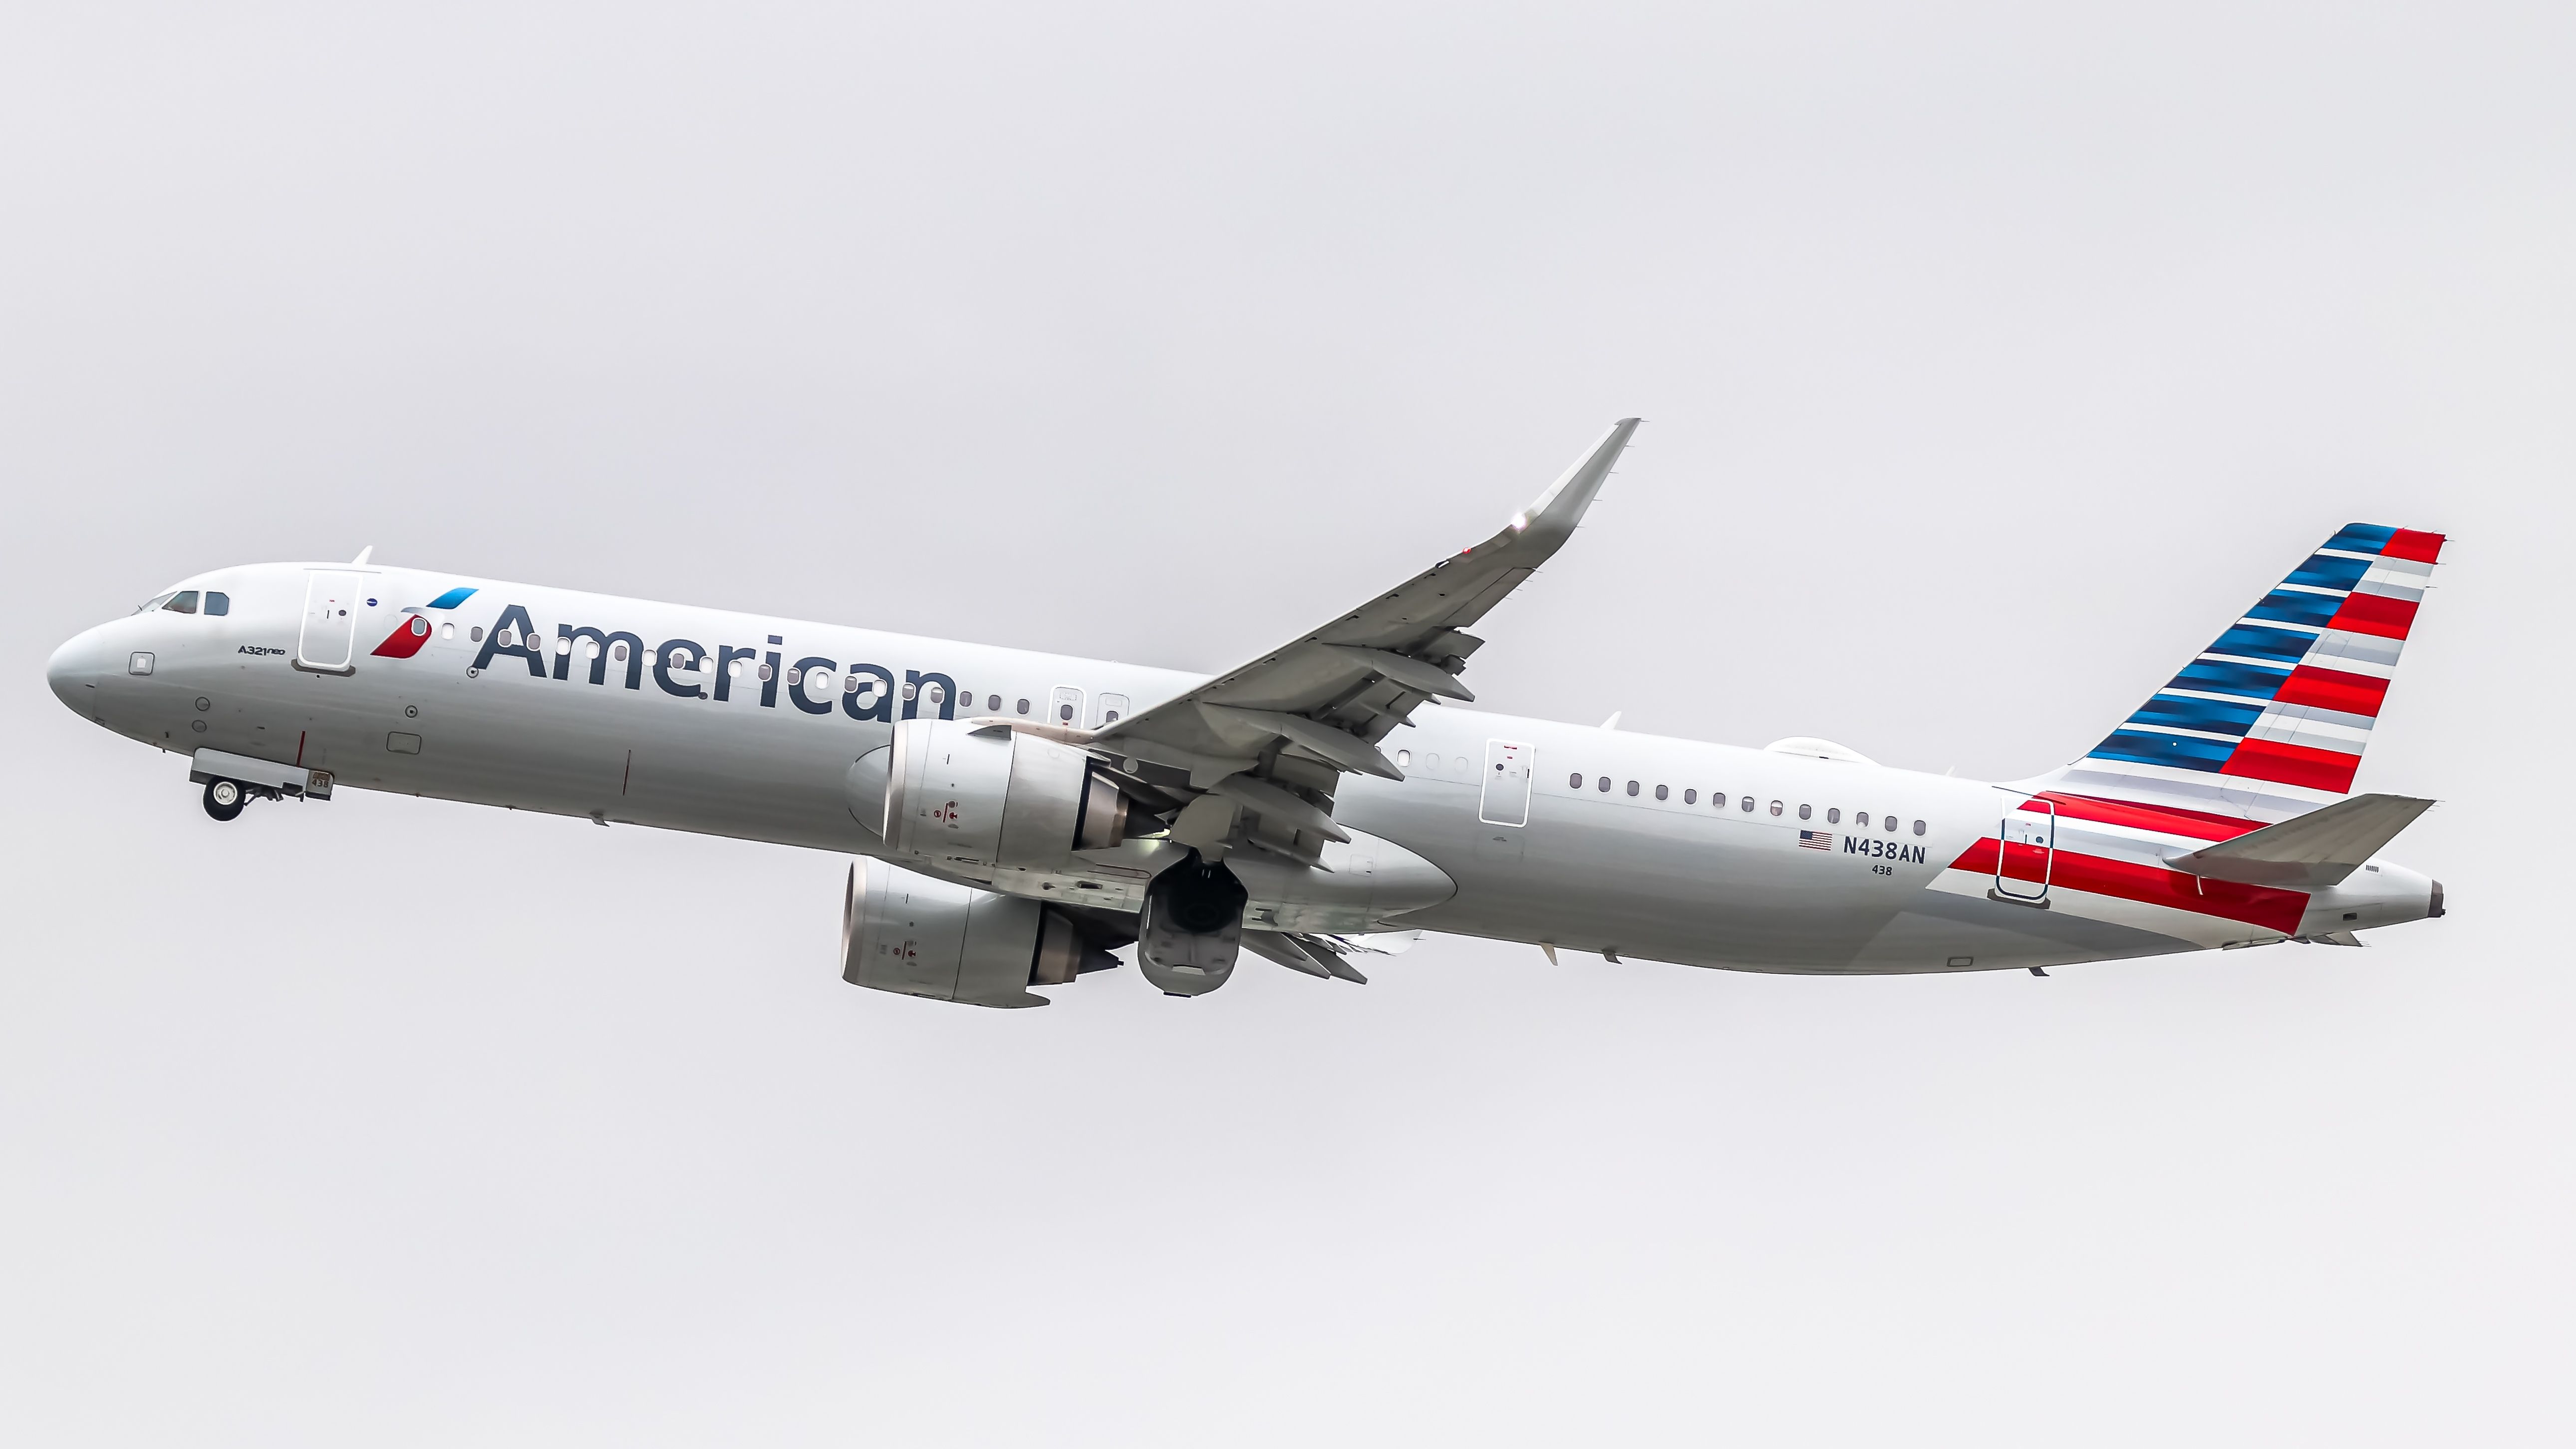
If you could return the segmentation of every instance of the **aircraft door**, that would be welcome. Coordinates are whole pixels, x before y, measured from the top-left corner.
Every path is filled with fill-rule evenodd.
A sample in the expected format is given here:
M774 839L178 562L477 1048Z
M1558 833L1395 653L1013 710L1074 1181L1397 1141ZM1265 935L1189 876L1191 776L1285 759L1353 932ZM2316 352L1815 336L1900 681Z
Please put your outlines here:
M1128 698L1122 694L1104 693L1097 696L1096 702L1100 716L1094 727L1104 727L1117 722L1130 712L1130 703Z
M1993 891L1997 898L2028 904L2045 904L2050 889L2057 818L2054 802L2026 797L2002 816L1999 826L1999 845Z
M1526 826L1532 786L1532 747L1524 743L1490 739L1486 747L1479 820L1487 825Z
M1048 722L1071 728L1078 728L1082 726L1084 694L1080 689L1069 687L1058 687L1053 690Z
M334 570L315 570L308 572L308 594L295 663L312 672L353 673L354 636L357 623L358 596L365 582L361 574Z

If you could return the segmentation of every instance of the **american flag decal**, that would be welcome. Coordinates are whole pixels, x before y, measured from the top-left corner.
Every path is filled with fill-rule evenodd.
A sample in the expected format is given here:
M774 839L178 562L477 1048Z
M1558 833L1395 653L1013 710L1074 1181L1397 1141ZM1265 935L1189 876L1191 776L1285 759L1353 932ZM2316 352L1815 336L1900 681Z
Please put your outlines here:
M1798 833L1797 845L1801 848L1823 851L1831 851L1834 837L1830 832L1821 832L1801 829Z

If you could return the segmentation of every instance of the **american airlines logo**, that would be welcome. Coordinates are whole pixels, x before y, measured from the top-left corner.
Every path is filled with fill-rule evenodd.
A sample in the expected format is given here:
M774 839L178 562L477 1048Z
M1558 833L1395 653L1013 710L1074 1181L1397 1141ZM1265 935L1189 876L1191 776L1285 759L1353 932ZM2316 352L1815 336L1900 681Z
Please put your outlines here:
M538 632L526 608L510 603L488 631L471 667L477 675L502 657L524 660L531 678L569 681L577 651L585 658L588 684L607 687L612 665L622 671L622 688L639 692L648 671L657 689L674 697L729 701L736 680L734 664L757 665L758 704L773 709L782 697L800 712L825 717L837 710L853 720L893 722L898 701L903 719L915 718L924 694L933 697L938 718L952 719L959 688L946 673L904 670L900 687L893 671L879 664L808 656L783 664L781 649L718 644L713 648L689 638L671 638L649 648L637 634L585 625L561 627L551 636ZM837 677L844 683L836 695L813 696L814 684ZM553 652L549 669L549 640L564 641ZM712 693L703 681L712 673ZM781 645L775 634L766 643Z

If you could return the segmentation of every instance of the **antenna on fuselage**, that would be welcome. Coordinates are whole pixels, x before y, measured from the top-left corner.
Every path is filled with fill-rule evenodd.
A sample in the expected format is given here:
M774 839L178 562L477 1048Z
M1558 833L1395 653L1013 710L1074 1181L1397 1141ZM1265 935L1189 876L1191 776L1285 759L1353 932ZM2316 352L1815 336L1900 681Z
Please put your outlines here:
M372 554L372 544L362 548L360 552L352 562L352 567L366 565Z

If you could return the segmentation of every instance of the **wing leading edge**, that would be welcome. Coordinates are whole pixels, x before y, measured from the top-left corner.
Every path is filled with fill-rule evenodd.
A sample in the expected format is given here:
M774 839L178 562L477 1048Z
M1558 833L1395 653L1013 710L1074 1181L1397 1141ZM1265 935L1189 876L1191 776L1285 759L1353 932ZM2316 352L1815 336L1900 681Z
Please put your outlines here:
M1563 546L1583 517L1640 423L1630 417L1615 423L1589 451L1498 533L1301 636L1180 696L1096 731L1055 732L1086 746L1126 774L1143 800L1176 803L1173 840L1213 854L1245 844L1317 865L1325 842L1349 838L1331 819L1333 794L1344 772L1403 778L1378 744L1428 698L1473 699L1457 678L1482 640L1466 631Z

